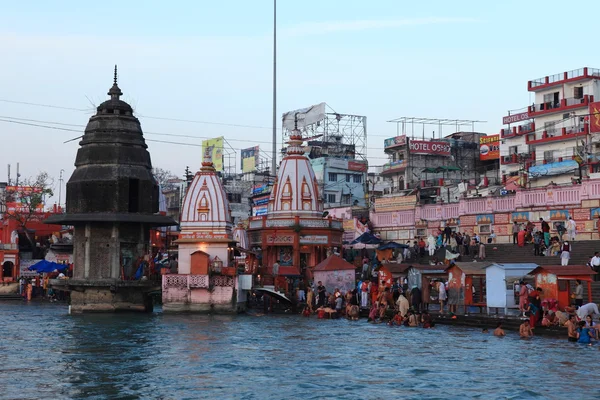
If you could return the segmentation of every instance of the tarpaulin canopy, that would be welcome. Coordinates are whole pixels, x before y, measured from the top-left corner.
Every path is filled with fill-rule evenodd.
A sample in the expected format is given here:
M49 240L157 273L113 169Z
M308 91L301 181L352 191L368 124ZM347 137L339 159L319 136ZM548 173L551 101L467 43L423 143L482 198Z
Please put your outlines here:
M388 243L380 245L377 249L378 250L397 249L399 249L408 248L409 246L405 244L402 244L394 242L388 242Z
M351 245L362 243L363 244L379 244L383 241L377 237L369 232L365 232L360 236L353 241L352 240Z
M34 264L28 268L31 271L36 271L39 273L47 273L52 272L56 270L61 271L67 269L68 265L56 263L57 262L51 262L46 260L42 260L35 264Z

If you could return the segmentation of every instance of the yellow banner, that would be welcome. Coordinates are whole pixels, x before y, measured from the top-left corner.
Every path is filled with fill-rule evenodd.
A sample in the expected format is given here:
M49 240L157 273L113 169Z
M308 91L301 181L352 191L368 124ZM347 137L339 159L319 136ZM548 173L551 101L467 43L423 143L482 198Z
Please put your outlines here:
M410 195L408 196L401 196L387 197L375 198L375 209L377 212L386 211L398 211L403 210L414 209L416 205L416 195Z
M214 165L215 171L223 171L223 144L224 138L220 137L218 138L210 139L202 141L202 154L205 155L208 149L208 151Z

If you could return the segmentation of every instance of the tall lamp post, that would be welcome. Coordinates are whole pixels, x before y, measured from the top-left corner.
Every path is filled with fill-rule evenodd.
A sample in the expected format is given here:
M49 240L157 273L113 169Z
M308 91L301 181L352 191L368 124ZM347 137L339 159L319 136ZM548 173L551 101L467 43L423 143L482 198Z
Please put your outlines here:
M272 96L273 100L272 131L273 138L272 139L272 170L271 174L276 176L277 160L277 126L276 103L276 46L277 42L276 37L276 0L274 0L273 15L273 92Z

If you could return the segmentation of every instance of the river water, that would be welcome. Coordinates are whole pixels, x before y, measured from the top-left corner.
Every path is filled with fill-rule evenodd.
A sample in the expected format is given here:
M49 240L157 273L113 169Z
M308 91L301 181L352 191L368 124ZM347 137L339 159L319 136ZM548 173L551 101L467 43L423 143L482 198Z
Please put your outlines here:
M0 398L15 399L107 398L216 399L374 399L477 398L486 399L565 398L567 392L576 398L600 398L596 382L599 347L582 346L557 339L537 338L521 341L514 332L505 338L496 338L473 329L439 326L432 330L369 324L365 321L321 320L291 316L216 316L163 314L159 311L149 315L128 314L69 316L65 305L13 302L0 303Z

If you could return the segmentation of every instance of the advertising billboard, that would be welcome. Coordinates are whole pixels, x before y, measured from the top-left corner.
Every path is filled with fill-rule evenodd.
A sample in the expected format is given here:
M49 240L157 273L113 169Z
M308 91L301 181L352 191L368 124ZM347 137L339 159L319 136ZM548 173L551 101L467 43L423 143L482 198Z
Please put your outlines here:
M287 112L282 115L282 122L283 128L292 131L295 127L297 122L298 129L301 129L324 120L326 112L326 104L325 102L308 107Z
M400 135L402 136L398 136L390 138L384 140L384 148L388 148L398 146L402 146L406 145L406 135Z
M208 157L210 157L213 163L215 170L219 172L223 170L223 146L224 138L222 137L212 139L204 140L202 143L202 149L205 160Z
M375 198L375 202L374 206L376 212L392 211L396 211L414 209L416 205L417 200L416 195L409 195L407 196L401 196L385 197Z
M451 153L451 147L450 143L441 141L428 141L410 140L409 145L409 149L411 154L438 155L445 156L449 156Z
M243 173L247 173L256 171L257 166L259 162L259 153L260 151L259 146L249 148L241 150L241 164Z
M590 104L589 109L589 129L590 133L600 133L600 102L595 102Z
M494 160L499 159L500 155L500 135L489 135L487 136L483 136L479 138L480 146L480 160L484 161L489 160Z

